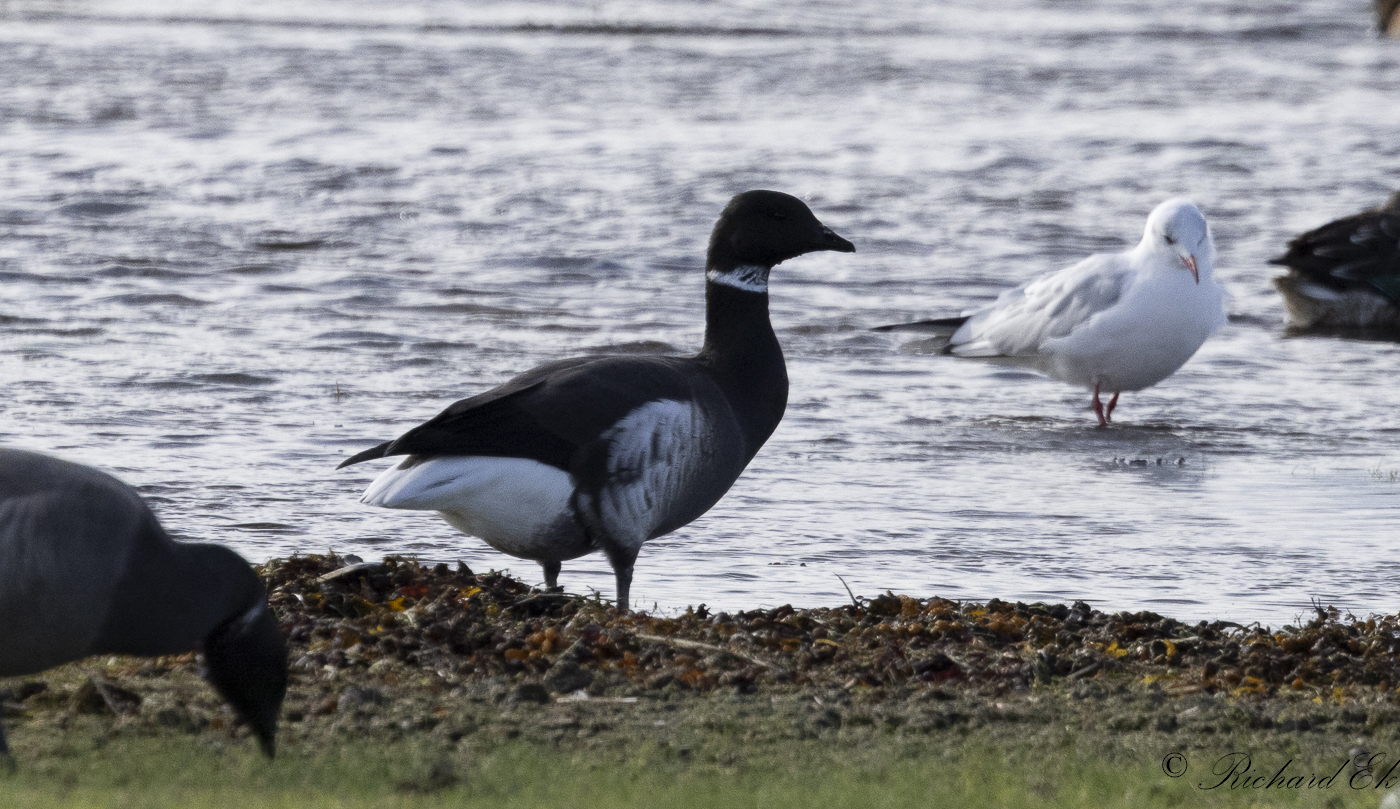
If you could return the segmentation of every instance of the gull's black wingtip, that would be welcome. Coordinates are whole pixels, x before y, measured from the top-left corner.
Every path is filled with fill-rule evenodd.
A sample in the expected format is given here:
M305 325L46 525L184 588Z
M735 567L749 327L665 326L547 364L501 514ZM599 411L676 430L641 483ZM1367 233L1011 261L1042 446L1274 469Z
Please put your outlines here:
M381 444L356 454L348 458L339 464L336 468L339 469L365 461L374 459L384 457L388 449L393 442L388 441Z

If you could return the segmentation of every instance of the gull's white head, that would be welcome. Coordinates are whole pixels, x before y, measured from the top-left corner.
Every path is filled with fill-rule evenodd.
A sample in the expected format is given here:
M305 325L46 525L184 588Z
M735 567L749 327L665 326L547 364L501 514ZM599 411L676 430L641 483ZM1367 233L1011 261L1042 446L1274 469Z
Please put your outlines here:
M1184 270L1189 271L1198 285L1202 274L1209 278L1213 268L1215 250L1209 226L1203 214L1191 201L1179 197L1170 199L1160 204L1149 215L1140 249L1159 254L1163 253L1175 256Z

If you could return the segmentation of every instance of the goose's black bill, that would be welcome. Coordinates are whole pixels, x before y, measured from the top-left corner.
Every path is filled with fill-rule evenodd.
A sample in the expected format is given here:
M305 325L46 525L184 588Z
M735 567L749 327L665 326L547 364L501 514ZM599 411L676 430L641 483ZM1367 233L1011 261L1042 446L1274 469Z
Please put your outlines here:
M838 235L828 227L824 226L821 229L818 250L852 253L856 252L855 246L849 241Z

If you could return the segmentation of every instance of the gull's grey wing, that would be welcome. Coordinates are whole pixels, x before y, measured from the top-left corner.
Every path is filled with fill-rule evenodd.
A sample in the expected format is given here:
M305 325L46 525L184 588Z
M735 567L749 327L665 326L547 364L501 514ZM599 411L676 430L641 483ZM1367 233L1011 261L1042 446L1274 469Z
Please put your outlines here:
M1003 294L992 304L972 314L952 337L946 352L957 356L982 358L1035 356L1047 340L1067 336L1119 301L1132 277L1131 267L1125 254L1098 254L1057 272L1042 276Z

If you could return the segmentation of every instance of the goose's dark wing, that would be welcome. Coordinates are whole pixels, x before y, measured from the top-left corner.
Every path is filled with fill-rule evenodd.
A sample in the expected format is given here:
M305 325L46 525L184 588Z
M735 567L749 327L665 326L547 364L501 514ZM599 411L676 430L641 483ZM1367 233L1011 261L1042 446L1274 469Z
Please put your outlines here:
M596 439L640 405L659 400L692 401L697 378L694 359L671 357L602 357L565 360L537 367L490 391L454 403L432 419L387 442L350 457L340 467L380 457L403 455L476 455L529 458L567 471L578 449Z

